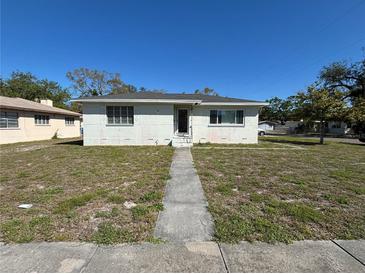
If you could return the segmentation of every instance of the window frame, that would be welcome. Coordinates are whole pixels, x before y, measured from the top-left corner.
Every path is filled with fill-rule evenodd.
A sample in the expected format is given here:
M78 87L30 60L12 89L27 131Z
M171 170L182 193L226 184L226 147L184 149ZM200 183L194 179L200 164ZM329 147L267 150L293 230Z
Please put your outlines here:
M37 114L35 115L34 116L34 124L37 126L50 126L50 115L41 114ZM40 123L36 122L38 121L42 121Z
M65 116L65 126L75 126L75 117L69 116Z
M340 121L333 121L331 128L334 129L341 129L342 127L342 122Z
M109 126L134 126L135 119L134 118L134 106L130 105L106 105L105 111L106 119L106 125ZM108 108L112 108L112 114L110 117ZM111 123L109 118L113 118ZM119 113L116 117L115 113ZM114 121L118 121L117 123ZM118 111L115 110L117 109Z
M1 111L0 114L0 120L3 121L3 119L6 123L6 127L0 127L0 129L19 129L19 113L15 111ZM16 126L10 126L9 128L9 120L13 121L12 122L16 121ZM8 115L9 113L16 114L16 118L9 118ZM5 117L2 117L3 112Z
M235 127L244 127L245 125L245 110L243 109L210 109L209 112L209 126L218 127L230 127L228 126ZM235 122L233 123L222 123L222 114L220 114L224 111L234 111L235 113ZM238 116L239 118L238 112L242 112L242 123L237 123ZM212 112L216 112L215 116L216 122L214 123L212 123Z

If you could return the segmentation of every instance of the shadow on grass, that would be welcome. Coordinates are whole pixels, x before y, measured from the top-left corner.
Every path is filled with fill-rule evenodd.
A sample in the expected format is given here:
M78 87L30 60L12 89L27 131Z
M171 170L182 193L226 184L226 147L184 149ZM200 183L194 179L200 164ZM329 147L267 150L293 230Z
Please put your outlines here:
M349 145L360 146L364 146L365 148L365 143L353 143L341 142L337 142L339 143Z
M312 145L310 146L316 145L320 145L319 140L318 142L314 142L298 140L287 140L275 139L265 138L265 142L279 143L283 143L297 145ZM326 145L325 143L324 145Z
M70 141L58 142L57 145L74 145L83 146L83 141L82 139L80 140L74 140Z

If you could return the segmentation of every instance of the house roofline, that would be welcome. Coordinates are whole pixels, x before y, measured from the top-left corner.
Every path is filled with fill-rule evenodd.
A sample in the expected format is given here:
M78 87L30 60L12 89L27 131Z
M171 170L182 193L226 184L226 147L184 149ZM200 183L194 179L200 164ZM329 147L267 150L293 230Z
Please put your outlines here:
M207 106L212 105L212 106L216 105L229 106L264 106L269 105L269 103L263 102L202 102L201 105L205 105Z
M167 99L125 99L107 98L93 99L89 99L83 98L85 99L75 99L71 100L72 102L87 103L153 103L176 104L186 104L199 105L208 106L210 105L215 106L219 105L226 106L265 106L269 104L265 102L204 102L201 100L187 100L181 99L177 100Z
M86 99L74 99L70 100L73 102L86 103L84 102L91 103L98 103L102 102L113 103L121 102L130 103L171 103L200 104L202 100L182 100L162 99L116 99L112 98L88 99L84 98Z
M12 110L25 111L38 113L53 114L61 115L70 116L80 117L81 115L82 114L66 110L65 111L59 110L50 110L38 109L26 107L13 106L5 105L0 104L0 109L7 109Z

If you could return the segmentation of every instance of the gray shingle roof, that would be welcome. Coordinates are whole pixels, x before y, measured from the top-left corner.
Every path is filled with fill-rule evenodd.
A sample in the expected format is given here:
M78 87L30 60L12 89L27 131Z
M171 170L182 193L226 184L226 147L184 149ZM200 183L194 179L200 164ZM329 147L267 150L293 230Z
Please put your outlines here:
M246 102L259 103L263 102L258 101L243 99L225 97L199 94L194 94L172 93L168 93L146 92L138 92L134 93L130 93L111 95L99 96L81 97L75 100L90 100L106 99L110 100L115 99L137 99L144 100L142 99L153 100L153 99L160 100L193 100L202 101L203 103L214 102L218 103L221 102L226 103L233 102L242 103Z

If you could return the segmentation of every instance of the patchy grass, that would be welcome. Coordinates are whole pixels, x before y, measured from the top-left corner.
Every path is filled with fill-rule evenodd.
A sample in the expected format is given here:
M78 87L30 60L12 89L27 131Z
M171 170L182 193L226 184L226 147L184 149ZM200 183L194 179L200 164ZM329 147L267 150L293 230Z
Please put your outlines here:
M118 208L114 207L113 207L111 211L97 211L95 214L95 218L112 218L118 216L120 214L120 210Z
M235 147L242 148L256 148L258 147L257 144L224 144L206 143L196 143L198 144L194 144L194 148L198 149L203 148L213 148L217 147L222 148L226 147L227 148L237 148ZM259 139L260 148L281 148L286 147L279 143L277 143L269 142L264 139L260 140Z
M318 140L303 139L292 137L279 137L277 138L264 138L256 147L261 148L288 147L284 150L260 149L262 150L200 149L195 146L192 150L195 165L197 169L209 203L209 209L213 216L216 229L215 236L217 240L227 242L237 242L241 240L273 242L290 242L294 240L311 239L355 239L364 238L365 232L365 146L332 142L328 142L324 145L318 145ZM303 147L302 150L291 149L291 145ZM219 146L213 144L209 144L205 146Z
M154 201L161 201L161 200L163 196L163 192L160 192L152 191L150 192L149 192L143 195L140 200L145 202Z
M78 140L50 140L46 141L6 145L0 145L1 158L0 175L0 241L11 242L52 241L92 241L105 244L125 242L148 241L153 238L153 231L158 212L163 208L162 203L163 192L169 172L173 149L168 147L83 147ZM128 209L123 206L124 201L132 201L138 204L136 208ZM29 209L21 209L16 206L22 203L30 203L34 206Z
M57 214L65 214L78 207L80 207L84 206L89 202L94 199L98 196L99 192L98 191L96 192L92 192L81 194L65 200L59 203L58 204L53 212Z
M37 217L33 217L28 223L19 219L10 220L1 224L1 230L5 237L9 241L13 242L22 243L29 242L37 238L37 235L41 235L44 240L49 240L51 236L52 225L50 217L45 216L41 216Z
M95 242L99 244L111 244L121 242L130 242L134 241L133 235L130 231L117 227L113 223L109 222L104 222L106 223L101 223L98 227L98 231L93 234L92 239Z

